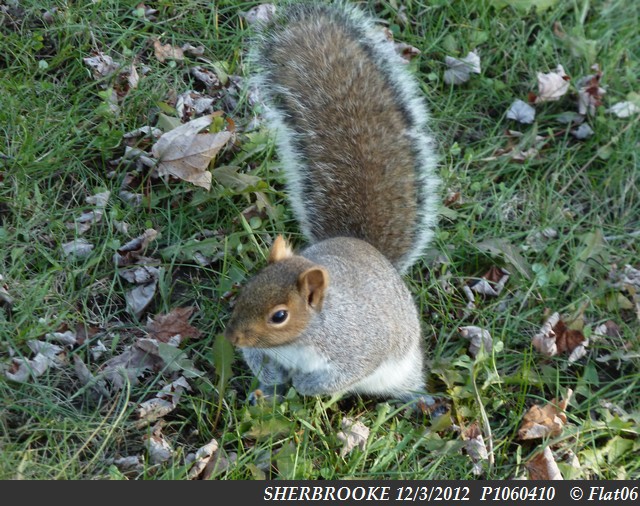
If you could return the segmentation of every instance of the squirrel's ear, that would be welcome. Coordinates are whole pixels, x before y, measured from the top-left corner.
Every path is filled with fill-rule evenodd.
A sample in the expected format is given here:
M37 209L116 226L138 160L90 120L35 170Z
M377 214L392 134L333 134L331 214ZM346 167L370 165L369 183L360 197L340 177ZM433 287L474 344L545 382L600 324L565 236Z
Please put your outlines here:
M298 286L301 293L306 299L309 305L318 311L322 310L322 306L324 299L325 291L329 283L329 277L328 272L324 268L317 266L310 268L300 274L298 280Z
M275 240L270 250L268 261L270 264L284 260L293 256L293 252L291 247L281 235L278 235Z

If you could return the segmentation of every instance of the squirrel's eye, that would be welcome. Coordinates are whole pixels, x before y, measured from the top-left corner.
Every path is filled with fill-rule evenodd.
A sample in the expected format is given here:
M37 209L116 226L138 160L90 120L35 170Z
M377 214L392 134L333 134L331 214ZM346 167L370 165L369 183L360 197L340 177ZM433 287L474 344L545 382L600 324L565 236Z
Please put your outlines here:
M272 323L277 324L281 324L285 322L287 320L288 316L288 312L283 309L279 309L281 310L278 310L272 314L270 319Z

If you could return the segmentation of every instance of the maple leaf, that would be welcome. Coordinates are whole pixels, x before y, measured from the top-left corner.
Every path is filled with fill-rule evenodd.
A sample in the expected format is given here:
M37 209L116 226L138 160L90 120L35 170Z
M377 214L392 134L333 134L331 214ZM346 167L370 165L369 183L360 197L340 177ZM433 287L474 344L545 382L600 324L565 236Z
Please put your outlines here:
M231 138L232 134L226 130L216 133L197 133L202 129L210 125L213 119L213 114L197 118L169 131L162 135L152 148L152 153L159 161L157 169L160 176L172 175L179 178L209 190L211 186L212 176L206 169L213 158L219 151Z

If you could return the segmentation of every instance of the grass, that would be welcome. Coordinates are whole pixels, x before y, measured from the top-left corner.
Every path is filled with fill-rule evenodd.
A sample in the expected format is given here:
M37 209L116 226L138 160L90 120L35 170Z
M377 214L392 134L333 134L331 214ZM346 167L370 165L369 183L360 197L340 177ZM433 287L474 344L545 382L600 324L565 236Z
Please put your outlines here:
M231 350L220 339L236 287L262 265L269 238L284 231L302 244L285 197L276 154L266 132L248 130L253 112L244 94L234 94L232 84L217 91L215 107L236 124L237 140L216 159L216 167L233 166L258 179L214 183L210 193L184 182L151 180L145 172L135 177L128 190L142 195L142 205L134 207L118 195L131 165L116 161L124 154L123 134L173 113L171 97L200 86L185 72L197 59L163 63L154 58L151 37L160 37L163 43L205 45L202 66L243 77L248 25L240 15L255 2L158 1L154 20L125 2L25 2L5 2L0 13L0 280L13 302L0 305L0 477L33 479L150 478L187 478L186 456L215 438L221 461L213 476L220 479L299 478L477 478L460 433L476 423L493 449L494 464L480 461L481 477L504 479L528 475L524 464L545 446L552 447L564 478L640 479L640 322L632 287L613 287L609 273L629 265L640 269L640 196L638 115L620 119L604 110L638 91L640 34L637 27L640 6L632 0L599 2L559 0L544 13L496 7L497 2L407 2L402 14L396 2L369 2L367 7L387 22L397 39L417 46L422 53L411 63L424 86L442 151L441 171L447 193L459 193L459 199L445 208L432 249L407 278L422 312L429 369L429 384L451 409L442 417L408 415L401 406L366 398L301 398L292 389L281 404L250 406L244 401L253 379L240 359L224 364ZM153 465L144 444L153 427L138 424L134 410L176 375L168 366L101 397L78 379L73 360L81 357L92 373L146 332L147 318L185 306L195 307L191 323L202 335L183 344L184 355L202 375L192 378L176 409L162 419L162 432L175 451L172 461ZM153 302L137 317L128 310L124 298L131 286L120 277L112 258L117 249L150 227L160 232L144 254L157 260L161 271ZM589 336L599 324L612 320L620 333L591 341L585 357L570 365L565 354L547 358L532 348L531 339L551 313L558 311L571 327ZM4 377L14 357L33 358L27 342L67 328L87 331L87 340L65 349L63 364L21 384ZM577 80L599 63L606 92L603 106L587 119L595 134L580 142L557 117L575 106ZM572 91L560 101L536 104L537 118L531 126L505 118L511 102L537 90L535 73L553 70L560 62L572 79ZM529 407L565 396L568 388L575 392L567 409L567 424L558 436L522 441L517 432ZM117 113L109 105L113 78L94 79L83 59L99 51L146 72L136 87L122 93ZM482 58L482 73L461 86L449 86L442 81L445 55L462 57L475 48ZM499 297L477 297L471 310L462 288L494 266L504 267L512 274ZM371 430L366 447L342 456L338 433L344 418L358 419ZM488 329L493 337L494 351L472 358L458 328L468 324ZM112 191L102 219L81 235L74 220L91 207L84 199L105 190ZM81 236L95 246L89 256L75 260L62 254L61 245ZM517 163L508 155L513 146L533 147L536 135L546 138L538 156ZM113 462L116 458L140 455L140 465L130 471ZM108 351L94 361L90 349L100 339ZM523 132L519 140L506 136L507 129ZM209 257L211 262L198 263L196 253ZM130 226L125 234L116 227L122 221Z

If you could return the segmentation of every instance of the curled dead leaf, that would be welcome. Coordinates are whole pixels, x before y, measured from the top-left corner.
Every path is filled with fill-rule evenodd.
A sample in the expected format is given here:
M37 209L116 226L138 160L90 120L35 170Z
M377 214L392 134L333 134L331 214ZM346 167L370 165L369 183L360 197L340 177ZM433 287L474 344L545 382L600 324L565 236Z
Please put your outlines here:
M566 352L570 353L569 360L571 364L586 354L586 348L589 342L581 331L568 328L566 324L561 320L559 313L556 312L551 315L544 324L539 332L533 336L532 341L534 348L544 355L550 357Z
M543 438L548 436L553 437L558 436L562 431L567 420L565 412L567 406L573 393L572 389L568 389L566 396L560 403L555 398L545 406L535 405L530 408L528 412L524 415L522 423L518 431L518 438L522 440L526 440Z
M487 353L491 353L493 345L492 335L485 329L475 326L465 326L458 329L462 337L469 340L471 342L469 350L470 354L474 357L476 357L479 351L483 348Z
M195 309L194 307L180 307L172 310L170 313L157 315L153 319L148 322L146 327L152 337L161 342L167 342L176 335L180 335L183 340L187 338L199 338L201 334L200 330L190 325L188 321Z
M342 430L336 434L337 438L344 443L341 450L340 455L344 457L357 447L364 451L370 431L371 430L360 421L355 421L346 417L342 419L341 426Z
M529 478L532 480L564 480L558 466L549 447L546 447L543 451L539 453L524 465L529 473Z
M538 87L538 94L533 103L538 103L548 101L556 101L566 94L569 88L570 82L570 77L566 74L562 65L558 65L554 71L547 73L537 73Z

